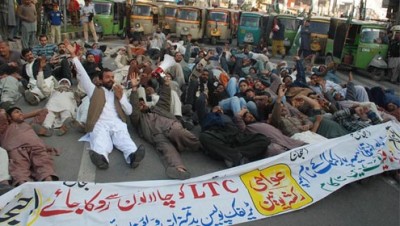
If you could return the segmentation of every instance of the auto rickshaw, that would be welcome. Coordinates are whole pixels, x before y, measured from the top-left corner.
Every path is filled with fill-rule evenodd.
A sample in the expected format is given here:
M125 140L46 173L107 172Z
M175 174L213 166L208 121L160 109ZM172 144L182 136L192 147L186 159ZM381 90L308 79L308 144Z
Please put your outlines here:
M286 14L279 14L277 16L285 27L285 31L284 36L285 37L284 41L284 45L286 49L287 54L288 53L293 44L295 37L300 26L302 22L299 18L294 15Z
M325 56L325 52L328 35L328 33L330 25L330 17L314 16L309 19L310 23L309 27L311 32L310 44L311 50L318 57L323 57ZM298 29L292 48L291 47L292 52L293 50L297 52L299 47L300 47L300 36L301 28L302 24Z
M261 39L262 38L266 38L266 28L268 24L268 19L269 21L270 17L264 14L257 12L242 12L241 16L240 17L240 21L238 30L237 41L239 46L245 44L255 45L259 43Z
M178 12L176 24L176 36L179 38L184 38L191 33L193 40L199 40L203 38L205 28L206 18L205 20L206 9L201 7L189 6L178 6Z
M147 35L151 34L155 31L154 27L159 25L160 19L159 5L151 2L137 2L132 6L131 17L131 31L133 34L138 33L143 35Z
M237 31L240 15L240 11L223 8L211 8L207 10L207 21L205 38L211 39L211 44L215 45L219 41L229 41L230 44L235 37L237 33Z
M163 25L163 30L165 34L174 33L176 33L176 22L177 18L178 6L173 4L166 4L162 6Z
M331 18L330 27L328 35L328 40L326 48L327 60L331 61L360 70L366 70L374 80L383 80L387 74L387 64L385 60L387 55L389 42L386 31L386 25L382 24L357 20L353 20L349 21L344 18Z
M94 15L94 22L96 25L96 31L100 39L104 36L109 35L117 35L122 38L126 38L126 32L125 28L126 22L126 14L125 10L126 8L125 1L121 0L94 0L93 2L96 15Z

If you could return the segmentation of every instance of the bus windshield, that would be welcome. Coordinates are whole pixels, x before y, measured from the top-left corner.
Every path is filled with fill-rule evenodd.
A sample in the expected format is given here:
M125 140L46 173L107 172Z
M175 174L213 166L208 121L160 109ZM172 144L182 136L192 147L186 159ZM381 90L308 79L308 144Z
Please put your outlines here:
M259 25L259 19L261 18L257 17L251 17L247 16L243 16L241 17L240 26L254 27L258 27Z
M228 17L227 13L223 12L210 12L208 15L208 21L212 21L225 22L229 22L227 21Z
M195 21L199 20L199 16L200 14L198 10L184 9L182 9L178 11L178 17L176 18L184 20Z
M112 4L110 3L95 3L94 6L96 14L101 15L111 15L111 8Z
M132 9L132 13L133 15L146 16L151 16L151 7L146 5L134 5Z
M310 29L311 33L324 34L328 34L329 29L330 25L330 23L321 22L311 21L310 24Z
M176 15L177 9L175 8L166 7L165 6L164 11L165 16L170 17L175 17Z

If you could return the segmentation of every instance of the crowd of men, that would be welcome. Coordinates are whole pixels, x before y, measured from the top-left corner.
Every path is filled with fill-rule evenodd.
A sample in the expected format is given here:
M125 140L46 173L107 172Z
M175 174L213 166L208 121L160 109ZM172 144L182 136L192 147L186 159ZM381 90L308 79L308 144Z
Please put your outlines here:
M109 155L114 148L121 151L129 167L136 168L145 157L146 151L143 144L136 144L127 130L130 125L160 153L165 164L165 173L170 179L190 179L190 172L179 154L185 151L200 151L212 158L223 160L228 168L279 154L294 148L342 136L368 126L391 120L400 121L400 99L393 91L378 87L364 87L354 84L351 71L345 84L341 84L335 72L336 64L314 66L310 56L293 56L294 66L290 67L284 60L276 64L269 61L268 52L263 43L254 47L233 48L227 44L223 47L207 48L196 46L189 35L185 41L175 40L157 28L155 33L149 37L132 38L114 54L117 69L113 71L103 66L104 49L95 42L92 46L66 40L57 44L49 43L47 35L40 35L38 44L30 48L24 48L21 52L11 49L7 41L0 41L0 85L1 89L0 134L0 183L2 187L17 186L28 181L41 181L58 180L53 164L52 155L58 152L44 143L40 136L61 136L68 132L81 132L85 134L80 140L90 142L90 159L96 167L103 170L109 167ZM26 101L28 105L37 106L45 100L45 108L30 112L22 112L19 101ZM202 131L197 135L191 131L198 125Z

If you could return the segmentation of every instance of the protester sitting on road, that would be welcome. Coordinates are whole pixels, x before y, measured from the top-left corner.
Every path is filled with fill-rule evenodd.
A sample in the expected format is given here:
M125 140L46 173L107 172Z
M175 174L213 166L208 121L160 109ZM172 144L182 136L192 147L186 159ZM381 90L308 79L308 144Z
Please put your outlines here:
M249 162L261 159L266 156L266 152L270 143L269 139L263 135L257 133L253 134L245 133L238 129L230 117L224 114L222 108L218 106L213 107L211 112L207 113L204 109L200 111L204 113L199 117L202 131L199 137L204 153L212 158L225 160L224 161L227 167L233 167L245 164Z
M258 133L262 134L268 138L271 142L269 146L265 156L269 157L280 154L286 151L305 145L307 143L293 139L282 134L280 130L264 122L258 122L254 116L246 109L242 109L241 111L235 114L234 121L238 127L242 132L246 132L254 134Z
M176 117L170 111L171 95L170 78L164 79L165 80L160 79L160 98L154 106L150 107L146 105L144 99L139 100L138 89L140 82L139 76L135 73L130 75L131 79L132 91L130 98L131 103L134 108L131 116L131 121L134 127L139 128L140 132L147 141L154 145L157 150L161 152L165 163L167 176L176 179L187 179L191 176L179 155L179 152L186 150L196 151L199 147L200 143L197 137L185 129Z
M322 115L317 116L314 123L307 117L300 117L292 116L288 110L284 103L282 103L282 98L284 97L287 90L285 86L281 85L278 89L278 96L275 101L272 113L269 119L269 123L281 130L283 134L290 137L310 144L315 143L326 140L326 138L316 133L322 120Z
M39 181L51 181L58 180L54 169L52 156L49 152L54 151L53 149L46 146L42 139L37 136L35 132L29 124L25 122L25 119L36 115L37 111L30 114L23 114L20 108L16 107L12 107L7 110L7 114L10 121L9 124L5 124L6 117L4 113L2 113L1 120L2 126L4 126L4 130L0 135L0 145L7 150L10 159L9 172L13 180L13 185L20 185L26 182L34 180Z
M334 120L335 120L350 132L354 132L361 129L365 128L371 125L375 125L381 123L382 121L375 112L373 112L370 108L363 106L355 106L351 108L347 108L336 112L333 116Z
M121 69L129 65L129 57L128 57L126 48L120 48L117 53L117 55L114 61L118 69Z
M43 34L39 36L39 41L40 43L36 45L32 48L32 52L35 57L38 57L45 56L47 60L51 60L50 59L57 51L57 47L56 45L52 43L48 43L48 37L44 34Z
M336 101L351 100L361 102L369 102L369 98L365 88L358 85L354 85L352 73L349 73L349 78L345 89L342 86L324 78L323 76L318 75L314 81L316 85L312 87L315 92L319 94L330 93Z
M22 62L21 57L21 53L18 51L10 49L9 43L5 41L0 41L0 66L4 65L5 64L9 64L9 66L14 66L18 68L18 70L19 72L22 68L23 63Z
M52 90L47 90L44 82L43 75L38 74L37 80L38 88L49 97L46 106L48 113L43 123L42 124L46 129L51 130L55 129L56 135L61 136L65 134L69 129L74 121L75 114L77 106L76 100L78 96L71 87L71 82L67 79L61 79L56 87Z
M77 70L78 77L85 92L91 98L88 112L88 116L86 124L86 130L87 134L80 140L90 142L90 149L89 154L92 161L99 169L107 169L109 164L108 156L111 152L114 146L122 152L126 161L132 168L136 168L143 159L145 154L145 149L143 145L137 146L132 140L129 134L126 123L126 115L132 114L132 107L123 91L122 85L114 85L114 75L110 70L105 69L98 75L101 82L101 86L96 87L92 82L87 73L84 69L81 63L74 53L75 49L68 41L65 41L66 46L70 53L74 64Z
M15 63L10 63L10 67L9 64L5 64L1 66L0 67L0 101L1 105L7 104L9 105L13 105L18 101L21 96L20 90L21 86L20 81L23 78L19 75L19 71Z
M22 78L22 83L24 86L23 88L25 89L23 95L28 104L33 105L38 105L40 101L44 100L47 96L40 91L37 86L37 81L36 81L38 74L42 73L44 76L44 80L47 86L50 90L54 87L56 79L52 76L52 72L50 64L48 64L45 56L35 59L34 55L30 49L23 49L21 53L27 63L23 67L21 74Z
M82 64L85 70L91 79L93 79L96 74L96 72L98 72L103 70L103 68L100 64L96 63L94 54L90 52L89 51L86 55L86 59Z

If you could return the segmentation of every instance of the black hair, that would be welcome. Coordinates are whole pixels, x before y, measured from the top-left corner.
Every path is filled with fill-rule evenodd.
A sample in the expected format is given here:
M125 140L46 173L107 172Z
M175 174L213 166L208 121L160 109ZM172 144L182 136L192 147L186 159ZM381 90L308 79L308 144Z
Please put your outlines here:
M26 49L22 49L21 53L22 57L25 57L26 54L33 51L32 50L31 48L24 48Z
M10 117L12 113L16 110L20 110L21 112L21 108L20 108L16 106L14 106L10 107L10 108L6 110L6 112Z
M103 80L103 76L105 72L111 72L113 71L108 68L103 68L103 71L102 69L101 73L98 74L100 80Z

